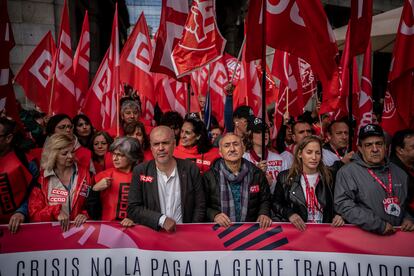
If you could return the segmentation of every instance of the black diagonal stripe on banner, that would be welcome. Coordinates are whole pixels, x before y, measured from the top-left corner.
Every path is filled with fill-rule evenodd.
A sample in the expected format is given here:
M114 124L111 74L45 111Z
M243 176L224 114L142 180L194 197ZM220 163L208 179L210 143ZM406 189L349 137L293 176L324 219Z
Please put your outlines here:
M230 226L225 230L219 234L218 235L218 236L221 240L223 238L237 229L244 224L240 223L238 224L233 224Z
M275 228L270 229L272 230L266 231L266 232L247 242L234 249L235 250L244 250L266 239L282 232L282 230L281 226L279 226Z
M245 230L235 236L224 243L224 246L227 247L238 241L243 238L250 234L259 229L259 224L257 223L258 224L254 224Z
M271 250L286 244L288 243L288 239L286 238L287 237L283 238L270 244L263 247L258 250Z

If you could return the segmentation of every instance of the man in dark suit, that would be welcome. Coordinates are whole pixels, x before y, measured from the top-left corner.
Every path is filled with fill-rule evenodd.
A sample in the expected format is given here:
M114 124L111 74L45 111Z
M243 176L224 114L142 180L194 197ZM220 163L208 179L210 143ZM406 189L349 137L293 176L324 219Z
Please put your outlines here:
M175 232L176 223L190 223L203 222L205 214L205 198L199 170L193 162L187 160L177 159L173 157L173 153L175 146L175 139L174 132L168 127L164 126L160 126L153 129L150 136L151 150L154 157L154 160L140 164L134 169L132 182L130 188L128 202L128 218L132 219L135 223L145 225L157 230L162 228L169 232Z

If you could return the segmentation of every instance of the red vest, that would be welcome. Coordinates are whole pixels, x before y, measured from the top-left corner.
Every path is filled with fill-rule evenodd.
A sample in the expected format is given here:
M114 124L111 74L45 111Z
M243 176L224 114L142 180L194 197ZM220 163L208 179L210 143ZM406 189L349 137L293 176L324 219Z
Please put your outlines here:
M188 159L196 163L196 164L200 170L201 175L202 174L208 170L209 170L213 162L218 158L220 158L219 152L218 148L212 148L206 153L202 154L198 153L197 146L195 146L191 148L186 148L181 145L179 145L175 148L174 153L174 157L182 159Z
M1 166L0 173L0 224L7 224L10 218L13 214L21 205L27 192L28 187L32 178L31 174L24 166L17 157L13 151L11 151L4 156L0 156L0 162Z
M102 220L122 220L127 216L128 196L130 184L132 180L132 172L128 173L124 173L114 168L110 168L100 173L95 176L95 183L106 177L112 177L112 183L110 187L100 193L100 197L102 208Z

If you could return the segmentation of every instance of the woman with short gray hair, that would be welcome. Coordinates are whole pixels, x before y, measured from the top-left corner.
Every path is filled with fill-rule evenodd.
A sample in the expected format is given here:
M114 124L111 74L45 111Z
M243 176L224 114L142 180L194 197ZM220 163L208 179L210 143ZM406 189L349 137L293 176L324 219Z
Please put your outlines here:
M88 198L87 205L87 209L89 214L92 219L101 220L120 220L122 225L126 227L134 225L132 221L126 217L127 210L129 186L132 180L132 173L133 167L143 161L143 154L142 149L139 143L136 139L129 137L122 137L115 140L110 147L112 154L113 167L98 173L95 177L95 183Z

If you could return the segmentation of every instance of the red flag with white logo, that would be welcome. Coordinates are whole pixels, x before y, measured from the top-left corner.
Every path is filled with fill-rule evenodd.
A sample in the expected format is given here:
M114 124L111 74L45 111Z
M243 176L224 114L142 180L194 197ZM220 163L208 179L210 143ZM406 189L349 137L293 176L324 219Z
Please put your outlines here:
M87 94L89 86L89 72L90 50L90 37L88 15L88 11L86 11L83 23L80 37L73 61L73 68L75 80L76 90L76 95L80 95L77 101L81 107L82 106Z
M234 91L234 109L243 104L248 104L252 108L253 112L256 117L262 117L262 100L261 81L258 76L258 69L256 65L255 61L246 62L242 60L241 65L243 74L242 78L239 79Z
M359 129L364 126L372 123L373 104L372 97L372 93L371 70L371 42L369 42L368 46L365 53L364 57L362 73L361 82L361 90L359 96L359 109L357 121L358 127L358 131L355 133L359 133Z
M156 89L158 98L157 101L160 107L164 112L169 110L176 111L183 116L187 113L186 104L186 96L187 92L185 83L180 82L168 76L164 75L165 76L161 76L157 83Z
M339 92L340 90L339 104L338 108L333 115L333 117L336 121L349 115L349 102L350 84L349 86L350 78L350 74L352 73L352 94L353 92L352 103L352 107L353 115L356 119L358 116L359 104L358 100L360 88L359 87L359 81L358 66L356 61L356 57L351 57L350 46L350 27L348 27L346 38L346 43L343 51L339 68L340 81L340 85ZM350 73L350 65L352 61L352 71Z
M144 14L142 12L133 30L123 48L120 57L120 79L122 83L126 83L132 86L137 91L139 95L148 98L151 102L155 102L154 85L154 78L153 74L150 70L153 55L151 42L147 25Z
M226 40L221 35L216 25L213 0L193 0L192 4L184 29L182 37L178 43L175 46L172 53L172 60L177 79L189 74L193 71L220 58L224 50Z
M98 129L108 129L116 127L118 114L117 109L117 98L120 93L119 70L119 42L118 19L118 8L116 3L115 12L113 22L111 40L110 46L105 56L102 61L89 90L83 109L83 112L90 118L93 125Z
M52 62L56 49L50 30L42 39L25 62L15 77L15 82L19 83L23 88L27 97L34 103L44 112L48 112L51 89L51 81L49 78L51 71Z
M414 76L414 55L412 54L414 47L414 0L406 0L403 9L394 48L390 71L388 81L388 88L384 100L384 107L382 117L382 125L384 129L392 135L397 131L404 128L414 128Z
M301 62L299 58L286 52L277 50L275 53L272 68L272 74L280 80L280 84L278 98L275 110L275 124L278 129L282 125L283 115L287 110L291 116L297 117L303 113L304 103L306 103L313 94L308 91L304 93L300 66L304 61ZM309 74L311 72L310 68L306 68L308 71Z
M65 0L63 7L59 38L57 44L57 50L52 69L52 74L54 75L51 110L55 113L64 113L72 117L78 113L79 105L77 101L81 95L76 93L73 70L73 61L71 43L69 20L68 8Z
M267 39L266 44L274 48L282 50L304 59L311 65L314 72L322 82L323 88L323 102L321 108L323 112L331 111L336 109L338 105L337 99L339 94L337 66L335 60L338 52L335 39L332 30L322 6L319 0L285 0L276 2L272 1L267 1L266 6L266 27ZM252 15L248 14L248 22L246 38L246 48L249 56L247 60L260 58L260 51L254 49L260 49L262 42L262 24L263 20L261 10L262 5L260 1L250 1L249 12L252 11Z
M210 65L207 65L191 73L191 86L193 90L196 95L201 95L206 96L208 87L209 66Z
M188 13L188 0L162 0L162 7L160 25L157 32L153 63L152 62L151 71L154 72L163 73L175 78L176 77L173 66L171 55L172 51L182 36Z
M350 28L350 55L353 56L361 54L365 52L367 47L370 40L371 27L372 23L373 4L373 0L351 0L351 15L349 24Z

